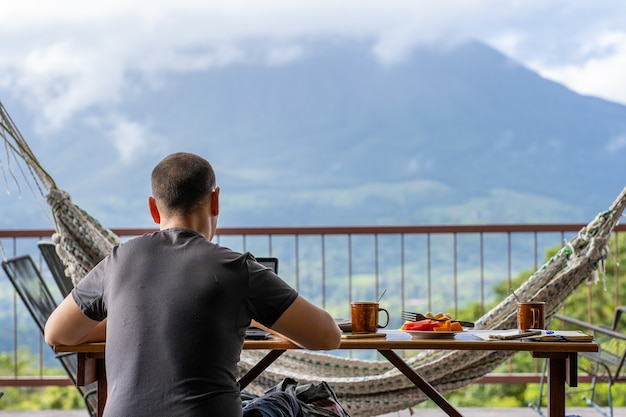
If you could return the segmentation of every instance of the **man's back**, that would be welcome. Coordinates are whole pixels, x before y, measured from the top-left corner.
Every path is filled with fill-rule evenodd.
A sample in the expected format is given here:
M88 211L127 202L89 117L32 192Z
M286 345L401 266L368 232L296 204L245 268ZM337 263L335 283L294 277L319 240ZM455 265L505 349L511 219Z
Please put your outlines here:
M75 298L85 313L96 319L107 313L107 369L109 397L105 416L139 415L236 416L241 414L240 393L236 382L238 361L246 328L252 317L271 325L298 295L282 281L275 281L267 270L249 271L247 257L211 243L190 229L171 229L138 238L119 247L78 286ZM89 302L92 285L102 285L107 312L83 304Z

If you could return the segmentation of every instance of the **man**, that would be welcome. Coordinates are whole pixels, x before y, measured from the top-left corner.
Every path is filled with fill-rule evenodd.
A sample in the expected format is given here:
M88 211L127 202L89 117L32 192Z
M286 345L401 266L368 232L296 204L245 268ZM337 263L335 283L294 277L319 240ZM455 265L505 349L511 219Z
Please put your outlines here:
M242 409L237 379L237 367L246 329L253 320L281 334L308 349L328 350L337 348L340 342L340 331L331 316L299 295L273 272L260 264L249 254L242 254L210 242L215 233L219 211L219 192L212 167L205 159L190 153L176 153L167 157L154 168L151 179L152 196L148 198L149 210L160 231L133 239L118 246L83 279L53 313L46 324L45 339L49 345L71 345L107 339L106 359L108 386L108 398L104 413L106 417L153 416L241 416Z

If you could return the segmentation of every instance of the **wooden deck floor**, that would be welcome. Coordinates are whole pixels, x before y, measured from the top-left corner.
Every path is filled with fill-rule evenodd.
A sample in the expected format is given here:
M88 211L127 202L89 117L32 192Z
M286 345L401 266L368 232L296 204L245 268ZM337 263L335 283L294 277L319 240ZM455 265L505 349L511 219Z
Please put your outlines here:
M459 410L463 416L468 417L540 417L540 415L530 408L477 408L460 408ZM566 416L595 417L603 417L603 415L589 407L571 407L566 410ZM438 409L422 409L414 410L413 416L418 417L446 417L445 413ZM407 410L402 412L386 414L378 417L407 417L411 416L410 412ZM614 417L626 417L626 408L614 408ZM545 408L542 412L546 413Z
M539 417L539 415L530 408L462 408L459 410L465 417ZM45 410L41 411L0 411L0 417L88 417L88 413L83 410L64 411L54 410ZM593 409L588 407L573 407L566 410L568 416L593 417L602 417L602 415ZM413 416L420 417L445 417L445 413L438 409L420 409L414 410ZM407 417L411 416L409 409L400 412L381 415L380 417ZM614 408L614 417L626 417L626 408Z

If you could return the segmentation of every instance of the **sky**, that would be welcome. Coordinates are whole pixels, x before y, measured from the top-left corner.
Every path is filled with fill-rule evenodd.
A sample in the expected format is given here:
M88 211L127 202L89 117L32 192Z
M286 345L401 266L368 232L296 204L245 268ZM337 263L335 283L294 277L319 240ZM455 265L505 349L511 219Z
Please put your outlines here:
M115 113L116 106L130 94L141 94L143 90L158 88L168 75L200 71L253 59L262 59L269 65L279 65L307 54L302 41L318 38L351 38L371 41L372 53L387 66L402 60L413 46L424 43L448 43L471 38L482 40L548 78L559 82L578 92L626 104L626 26L626 3L612 0L469 0L449 1L391 0L387 1L323 0L216 1L212 0L139 1L135 0L80 1L0 0L0 37L3 51L0 55L0 88L27 104L37 116L39 130L54 130L97 108L109 108L103 123L120 125L120 129L132 129L132 122Z
M610 0L467 0L449 1L390 0L386 1L282 0L256 1L158 0L56 1L26 0L18 1L0 0L0 39L4 39L0 56L0 91L23 103L32 112L38 134L54 133L81 119L107 130L121 157L128 158L150 137L149 127L129 118L119 111L120 104L129 97L160 88L169 76L195 72L255 60L268 65L281 65L306 55L306 41L313 39L356 39L370 41L372 53L384 66L400 62L414 46L422 44L451 44L468 39L481 40L546 77L563 84L579 93L626 104L626 2Z
M310 40L352 39L369 42L372 54L384 65L398 64L418 45L436 45L441 48L470 39L483 41L545 77L558 82L581 94L595 96L626 105L626 2L611 0L447 0L437 1L403 0L369 1L357 0L269 0L263 1L215 0L129 0L85 1L0 0L0 100L7 96L23 105L31 114L35 133L43 137L57 135L74 123L85 123L104 132L122 160L129 161L158 135L146 121L134 119L121 110L126 101L166 86L169 78L236 64L252 62L270 66L283 65L305 57Z

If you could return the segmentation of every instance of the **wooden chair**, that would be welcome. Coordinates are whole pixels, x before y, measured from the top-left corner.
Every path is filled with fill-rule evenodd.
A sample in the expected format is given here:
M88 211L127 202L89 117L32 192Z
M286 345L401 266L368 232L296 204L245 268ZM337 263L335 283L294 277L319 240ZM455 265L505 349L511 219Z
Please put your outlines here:
M614 311L613 321L611 327L589 323L570 317L556 314L551 323L553 328L574 329L580 330L593 335L599 346L599 352L583 352L578 355L578 368L592 377L589 388L581 388L568 391L568 394L579 393L585 393L582 398L587 404L606 417L613 417L613 404L612 388L615 382L626 381L626 323L621 323L626 316L626 306L619 306ZM595 399L597 384L607 382L607 408L598 405ZM540 384L539 395L537 403L529 405L540 414L544 414L540 411L546 368L545 363Z
M12 284L43 335L45 323L58 304L51 294L34 262L28 254L2 261L2 266ZM92 383L85 387L77 387L86 404L88 412L92 417L96 416L97 406L96 384ZM55 354L56 358L60 361L67 374L76 386L77 359L75 354Z

